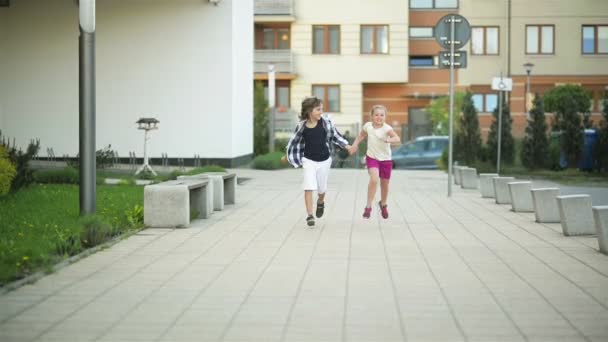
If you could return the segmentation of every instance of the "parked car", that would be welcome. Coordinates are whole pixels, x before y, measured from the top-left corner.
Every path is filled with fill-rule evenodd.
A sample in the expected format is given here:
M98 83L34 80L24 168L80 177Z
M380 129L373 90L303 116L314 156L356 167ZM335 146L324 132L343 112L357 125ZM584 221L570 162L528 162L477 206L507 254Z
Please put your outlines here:
M448 148L449 136L421 136L412 141L408 141L399 147L395 148L392 152L393 164L393 168L398 169L438 169L436 162L441 156L445 148Z

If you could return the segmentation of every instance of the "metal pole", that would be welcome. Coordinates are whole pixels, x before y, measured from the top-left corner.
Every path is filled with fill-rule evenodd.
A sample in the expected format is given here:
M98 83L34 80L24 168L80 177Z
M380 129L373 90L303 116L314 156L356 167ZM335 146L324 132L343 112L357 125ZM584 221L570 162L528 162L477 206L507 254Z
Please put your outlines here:
M79 67L79 137L80 171L80 215L86 215L95 213L96 209L96 156L95 152L96 138L96 132L95 65L95 34L94 21L95 15L94 11L95 5L95 0L81 0L80 5Z
M498 107L499 105L498 116L498 128L497 133L498 137L497 142L497 158L496 173L500 174L500 168L501 152L502 120L502 97L503 91L499 89L499 102ZM502 74L501 77L502 79Z
M275 101L275 66L272 64L268 64L268 87L269 109L268 127L269 131L269 152L274 152L274 135Z
M449 146L448 169L448 197L451 197L452 191L452 185L453 151L453 117L454 93L453 89L454 85L454 42L455 28L454 17L450 17L450 61L450 71L449 94Z
M525 103L527 118L531 117L530 116L529 98L530 90L530 70L527 70L527 81L525 99Z

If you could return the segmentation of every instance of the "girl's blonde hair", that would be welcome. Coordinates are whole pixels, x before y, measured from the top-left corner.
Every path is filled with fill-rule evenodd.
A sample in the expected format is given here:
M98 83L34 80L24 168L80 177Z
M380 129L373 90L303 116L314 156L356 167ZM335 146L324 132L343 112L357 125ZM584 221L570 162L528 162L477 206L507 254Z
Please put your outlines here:
M387 110L385 106L377 104L378 105L373 105L370 111L370 116L372 116L375 110L380 109L384 111L385 115L387 115Z

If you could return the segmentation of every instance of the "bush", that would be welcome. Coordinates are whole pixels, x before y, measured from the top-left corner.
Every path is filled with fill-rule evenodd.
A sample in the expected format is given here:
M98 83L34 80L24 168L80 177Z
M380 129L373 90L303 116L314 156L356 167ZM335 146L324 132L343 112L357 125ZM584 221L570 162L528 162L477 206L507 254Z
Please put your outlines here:
M15 177L16 173L16 168L10 160L6 148L2 145L0 145L0 196L8 193L10 189L12 181Z
M546 111L554 113L554 130L558 130L562 132L561 142L566 156L568 166L573 168L577 165L580 158L583 145L583 127L580 113L587 113L589 109L589 105L591 98L590 92L581 86L575 85L564 85L556 87L545 93L543 100L543 105Z
M255 85L254 94L254 154L257 156L268 152L269 145L268 124L269 111L268 110L268 104L264 97L264 88L262 82L257 81Z
M108 240L115 235L115 231L110 224L102 219L101 217L93 215L82 217L81 222L83 226L83 229L80 240L83 247L88 248L96 246Z
M479 158L479 153L481 146L481 139L478 116L472 100L472 94L467 92L463 100L462 107L462 114L458 120L458 128L454 140L454 158L467 164L471 164Z
M10 146L9 142L5 143L0 130L0 136L2 143L0 143L5 149L11 162L15 166L16 174L12 182L10 191L14 192L29 185L34 182L33 173L29 166L29 161L38 153L40 145L39 140L33 141L30 142L25 152L23 152L14 145Z
M602 111L603 118L602 122L597 130L597 142L594 151L595 163L598 170L608 172L608 92L603 99L603 113Z
M38 170L34 172L34 178L37 183L48 184L79 184L79 171L71 167L67 167L62 169Z
M514 154L515 150L511 127L512 127L512 121L509 108L503 100L501 138L501 165L507 164L508 165L512 165L514 160ZM498 106L493 113L494 119L491 125L487 140L489 160L492 164L496 164L498 158L497 154L498 140Z
M113 152L111 149L111 145L106 146L106 147L96 151L96 168L106 168L114 166L113 159ZM80 167L80 159L78 156L76 159L67 161L68 166L77 169Z
M537 94L534 99L533 107L530 113L530 119L528 120L528 124L525 130L526 134L523 140L523 147L521 151L521 160L523 165L530 169L536 169L546 167L548 163L547 156L549 152L549 141L547 135L547 125L545 120L545 116L542 104L542 99Z
M226 171L224 167L217 165L207 165L207 166L196 168L186 173L188 175L194 175L209 172L224 172Z
M258 156L253 160L253 167L256 169L271 170L285 168L289 165L281 165L281 158L286 154L283 152L274 152Z
M143 226L144 216L144 210L143 206L139 205L135 205L132 209L129 209L125 211L125 213L126 219L130 227L134 228L138 228Z
M286 153L286 148L289 141L289 138L280 138L275 140L275 151Z
M558 136L557 138L551 139L548 149L548 167L553 170L562 170L561 161L560 163L561 155L561 150L559 138Z

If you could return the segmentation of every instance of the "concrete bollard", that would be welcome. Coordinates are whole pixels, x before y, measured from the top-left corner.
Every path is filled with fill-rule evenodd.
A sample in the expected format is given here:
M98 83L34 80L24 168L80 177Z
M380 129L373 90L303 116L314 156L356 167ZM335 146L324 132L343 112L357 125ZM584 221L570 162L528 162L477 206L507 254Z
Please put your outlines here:
M598 238L599 249L601 253L608 255L608 206L593 206L592 208L597 236Z
M495 202L498 204L511 204L511 199L507 183L515 181L515 177L498 177L493 177L493 181L495 193Z
M531 193L530 190L531 190L532 182L528 181L523 181L521 182L509 182L508 186L511 199L512 209L515 212L533 212L534 210Z
M543 223L556 223L560 222L560 216L556 198L560 193L559 188L535 188L530 190L532 196L536 222Z
M584 235L588 235L595 234L595 229L591 206L591 199L589 195L568 195L564 196L556 196L563 233L565 236Z
M454 169L454 182L456 185L460 185L461 183L461 169L466 168L466 166L455 166Z
M495 198L495 192L494 187L493 178L500 176L496 173L482 173L480 174L479 175L479 183L481 195L484 198Z
M461 187L464 189L477 189L478 187L477 170L474 168L462 168L460 174L461 172Z

